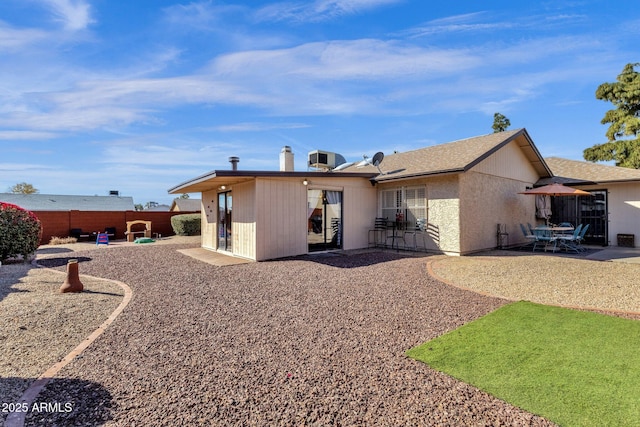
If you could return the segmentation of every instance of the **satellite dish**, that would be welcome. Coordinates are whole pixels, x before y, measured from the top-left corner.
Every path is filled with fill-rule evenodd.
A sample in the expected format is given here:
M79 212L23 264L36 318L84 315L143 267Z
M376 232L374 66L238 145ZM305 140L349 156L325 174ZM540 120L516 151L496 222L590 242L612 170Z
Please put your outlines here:
M378 167L384 158L384 156L383 152L378 152L373 156L372 163L373 165L377 167Z

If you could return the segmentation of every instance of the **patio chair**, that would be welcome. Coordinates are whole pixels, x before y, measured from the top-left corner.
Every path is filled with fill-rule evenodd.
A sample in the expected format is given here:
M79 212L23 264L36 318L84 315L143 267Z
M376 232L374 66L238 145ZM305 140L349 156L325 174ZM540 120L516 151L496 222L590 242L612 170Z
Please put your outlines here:
M530 240L529 242L522 246L520 247L534 246L536 242L536 237L533 233L527 232L527 230L524 225L520 222L520 227L522 232L525 239Z
M387 218L375 218L374 227L373 229L369 230L368 239L368 247L377 247L382 244L386 243L387 225Z
M581 231L582 225L583 224L579 224L574 230L572 234L568 235L561 235L557 236L558 241L560 245L560 249L564 249L566 251L575 251L576 253L581 252L577 245L577 240Z
M412 247L414 251L417 251L417 236L420 235L422 236L422 240L423 242L422 246L426 251L425 233L427 229L427 220L424 218L420 218L416 220L415 228L409 229L404 232L404 238L408 234L412 236L413 240L413 245Z
M536 236L536 240L534 244L533 250L534 252L539 245L544 245L544 249L546 253L548 246L553 244L553 252L555 252L557 248L557 237L553 235L551 229L534 229L534 235Z
M586 249L582 245L583 240L584 242L584 237L590 225L591 224L585 224L582 228L576 240L576 247L581 251L586 251Z

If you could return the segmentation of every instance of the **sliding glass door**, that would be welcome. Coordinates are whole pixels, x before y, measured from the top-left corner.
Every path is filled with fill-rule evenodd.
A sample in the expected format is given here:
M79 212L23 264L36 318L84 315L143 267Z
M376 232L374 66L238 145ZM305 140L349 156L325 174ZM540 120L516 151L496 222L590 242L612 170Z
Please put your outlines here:
M218 194L218 250L232 251L232 196L231 191L229 191Z
M313 252L330 250L342 248L342 238L343 234L342 225L342 192L316 189L310 189L308 192L308 222L307 226L308 246L309 252Z

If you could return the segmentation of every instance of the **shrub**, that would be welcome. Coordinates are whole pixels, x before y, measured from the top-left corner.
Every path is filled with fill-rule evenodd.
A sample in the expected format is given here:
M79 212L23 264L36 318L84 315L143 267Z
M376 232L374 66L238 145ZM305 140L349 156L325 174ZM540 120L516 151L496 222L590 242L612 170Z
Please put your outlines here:
M194 235L200 235L201 231L201 214L185 214L181 215L176 215L171 217L171 223L173 230L176 235L181 235L185 236Z
M12 204L0 202L0 261L22 255L25 262L29 255L33 254L38 248L42 232L41 224L38 218L31 212Z
M77 243L77 238L73 237L62 237L52 236L49 243L51 245L57 245L70 244Z

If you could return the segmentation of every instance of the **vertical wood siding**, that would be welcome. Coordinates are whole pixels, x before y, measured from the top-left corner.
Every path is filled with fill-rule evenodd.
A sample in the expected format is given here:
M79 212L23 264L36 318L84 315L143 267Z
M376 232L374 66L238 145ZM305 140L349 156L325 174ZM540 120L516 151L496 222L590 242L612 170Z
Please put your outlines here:
M209 249L217 249L217 201L217 192L214 190L213 190L202 193L202 207L201 228L202 242L201 247Z

